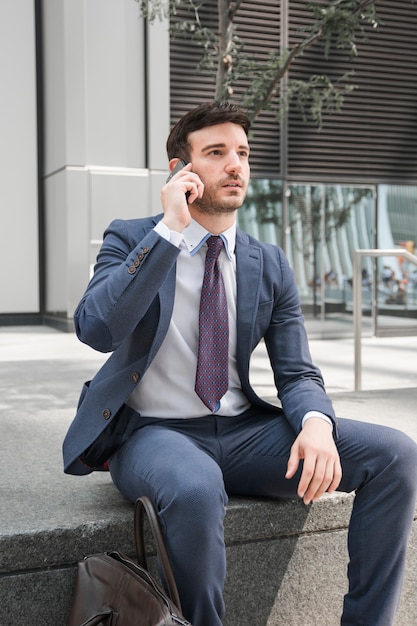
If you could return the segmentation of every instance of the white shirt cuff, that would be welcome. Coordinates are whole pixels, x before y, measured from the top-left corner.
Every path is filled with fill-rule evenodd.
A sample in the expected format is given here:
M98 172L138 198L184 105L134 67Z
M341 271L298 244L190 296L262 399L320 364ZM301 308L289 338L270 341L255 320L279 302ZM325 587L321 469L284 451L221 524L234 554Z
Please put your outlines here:
M316 411L308 411L304 416L302 422L302 426L303 428L307 420L313 418L313 417L322 419L331 425L331 426L333 430L333 423L331 419L327 416L320 412Z
M160 221L154 228L154 231L158 233L161 237L173 244L174 246L179 247L183 239L183 234L179 232L170 230L164 223Z

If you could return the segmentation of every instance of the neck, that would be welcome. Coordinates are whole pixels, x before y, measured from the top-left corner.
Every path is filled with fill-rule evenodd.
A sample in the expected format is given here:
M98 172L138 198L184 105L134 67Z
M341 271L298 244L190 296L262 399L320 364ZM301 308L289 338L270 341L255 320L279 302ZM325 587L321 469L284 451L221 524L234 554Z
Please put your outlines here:
M234 224L236 220L236 210L230 213L209 215L207 214L203 214L197 211L193 211L190 205L190 212L194 220L209 232L214 235L218 235L224 232Z

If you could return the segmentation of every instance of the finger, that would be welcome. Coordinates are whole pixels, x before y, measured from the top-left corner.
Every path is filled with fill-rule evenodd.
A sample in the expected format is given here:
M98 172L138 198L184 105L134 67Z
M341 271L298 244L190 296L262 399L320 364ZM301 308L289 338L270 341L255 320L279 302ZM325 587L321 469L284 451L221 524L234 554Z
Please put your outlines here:
M328 493L332 493L339 487L342 477L342 470L341 465L339 460L339 458L335 464L333 479L327 490Z
M172 177L173 179L178 177L186 172L190 172L192 169L192 163L187 163L187 164L178 170Z
M202 179L198 179L197 182L189 183L187 184L188 202L189 204L193 203L195 199L200 198L203 196L204 190L204 185L201 180Z
M326 491L328 486L331 481L326 478L321 481L319 476L315 476L313 480L311 481L307 490L304 495L303 499L306 504L317 501Z
M331 461L320 461L316 464L316 468L314 476L309 485L307 490L304 495L304 500L306 504L312 501L317 501L325 492L332 493L339 486L341 478L341 469L339 461L329 460Z
M298 470L299 464L301 458L299 452L299 446L295 443L291 449L290 456L287 465L287 471L284 478L288 479L292 478Z
M329 459L325 456L316 457L313 472L311 476L310 481L303 495L303 498L306 504L312 501L318 500L328 489L333 483L335 475L335 463L333 459ZM309 479L307 475L305 479Z
M311 500L311 494L313 491L313 487L312 483L315 478L316 466L316 457L311 455L304 460L303 469L300 479L297 492L299 497L303 498L304 501L307 505Z

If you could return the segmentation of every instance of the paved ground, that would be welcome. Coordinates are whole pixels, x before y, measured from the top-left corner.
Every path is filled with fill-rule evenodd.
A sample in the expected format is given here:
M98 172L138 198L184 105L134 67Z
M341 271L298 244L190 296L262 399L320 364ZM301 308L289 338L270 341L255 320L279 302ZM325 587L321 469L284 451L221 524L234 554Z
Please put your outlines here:
M10 369L17 368L16 379L10 377L9 382L21 399L29 375L30 380L38 378L38 382L50 402L54 403L60 399L53 396L55 384L67 394L78 393L84 371L92 375L107 357L80 343L73 333L64 333L45 326L0 327L0 365L7 370L6 363L10 363ZM365 329L362 339L362 390L369 390L417 387L417 336L405 337L369 337L369 331ZM329 393L354 391L354 343L351 324L337 322L328 324L325 339L319 322L307 321L307 327L313 359L322 371ZM275 394L265 349L261 345L254 355L252 362L252 380L259 394L270 396ZM38 369L48 367L50 391L47 382L37 375Z
M362 367L362 390L379 390L417 387L417 337L374 337L364 334L362 341L361 355ZM355 387L354 339L350 334L338 339L316 339L314 324L308 323L310 342L310 350L314 361L321 369L328 393L353 391ZM274 391L273 382L270 373L264 347L260 346L257 351L252 363L252 379L261 395L273 395Z

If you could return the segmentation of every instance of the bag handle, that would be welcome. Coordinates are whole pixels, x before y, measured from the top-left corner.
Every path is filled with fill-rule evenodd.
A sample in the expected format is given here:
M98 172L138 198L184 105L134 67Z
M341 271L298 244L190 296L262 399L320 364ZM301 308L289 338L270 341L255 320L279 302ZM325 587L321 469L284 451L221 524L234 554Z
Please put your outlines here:
M100 626L106 623L109 626L111 626L116 623L116 620L119 614L110 607L102 607L95 615L87 619L81 626Z
M147 570L147 562L144 541L144 513L147 516L156 546L164 578L168 588L168 593L170 598L177 608L181 611L181 606L178 592L168 555L157 515L153 505L149 498L144 496L137 499L135 504L134 519L135 540L138 563Z

